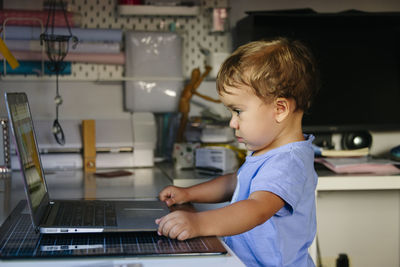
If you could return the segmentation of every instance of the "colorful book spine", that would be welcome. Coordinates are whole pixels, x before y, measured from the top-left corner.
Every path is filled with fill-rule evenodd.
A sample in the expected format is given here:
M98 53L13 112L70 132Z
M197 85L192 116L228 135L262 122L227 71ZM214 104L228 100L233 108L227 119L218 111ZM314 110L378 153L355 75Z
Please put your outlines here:
M20 65L20 66L14 69L12 69L7 63L6 66L6 74L9 75L25 75L25 74L29 75L31 74L42 75L42 66L40 61L19 61ZM71 63L69 62L64 62L64 69L58 74L63 75L70 75L71 73ZM52 74L56 74L50 70L47 66L48 66L49 62L45 62L44 69L44 73L49 75ZM0 71L3 75L4 72L4 63L0 64Z
M31 26L39 26L38 20L27 20L33 18L40 20L45 27L47 21L48 15L48 11L26 10L14 10L8 9L10 10L0 10L0 19L1 25L8 18L6 25ZM68 21L70 27L80 27L82 19L79 13L66 12L67 17ZM57 27L67 27L63 12L61 11L56 11L55 14L54 21L51 21L51 24ZM17 18L19 19L12 19Z
M121 53L121 44L118 42L79 42L74 50L72 47L72 42L71 40L69 52L76 53ZM9 49L13 51L37 51L35 52L41 51L45 46L41 45L39 40L6 40L6 44Z
M102 42L106 41L113 42L121 42L123 33L122 30L116 29L93 29L75 28L71 28L72 35L76 36L80 41L95 42ZM43 30L39 27L19 26L8 26L3 29L4 35L5 36L4 40L39 40ZM54 34L59 35L70 35L68 28L64 27L55 27L54 30Z

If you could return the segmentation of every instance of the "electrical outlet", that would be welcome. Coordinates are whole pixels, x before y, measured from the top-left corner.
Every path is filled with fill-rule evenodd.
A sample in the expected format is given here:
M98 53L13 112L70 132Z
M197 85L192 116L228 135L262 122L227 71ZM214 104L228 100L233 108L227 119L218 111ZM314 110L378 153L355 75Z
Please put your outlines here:
M321 260L321 266L324 267L336 267L336 263L337 257L322 257ZM351 267L351 261L349 257L349 267Z
M336 257L324 257L321 259L322 263L322 267L336 267Z

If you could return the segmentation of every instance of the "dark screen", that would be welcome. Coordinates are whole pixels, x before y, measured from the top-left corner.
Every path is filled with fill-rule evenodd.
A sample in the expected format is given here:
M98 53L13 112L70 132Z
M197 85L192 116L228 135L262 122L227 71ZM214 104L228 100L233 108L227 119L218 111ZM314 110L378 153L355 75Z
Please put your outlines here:
M244 25L252 24L253 28L239 42L244 43L246 38L252 40L282 36L300 40L311 49L316 59L320 73L321 87L312 107L305 115L303 121L304 129L312 131L369 130L378 129L400 129L400 50L400 15L396 13L385 14L367 13L346 13L324 14L313 13L309 14L269 13L256 12L245 19L242 25L238 24L238 36Z

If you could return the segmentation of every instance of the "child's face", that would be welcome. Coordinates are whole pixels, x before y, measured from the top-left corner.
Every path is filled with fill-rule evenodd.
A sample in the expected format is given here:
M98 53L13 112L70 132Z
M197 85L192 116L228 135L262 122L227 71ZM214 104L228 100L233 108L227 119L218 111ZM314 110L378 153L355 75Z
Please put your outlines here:
M232 117L230 121L230 127L234 129L236 138L239 143L244 143L247 149L255 152L254 155L259 155L264 153L273 148L275 140L277 140L279 132L279 125L276 120L275 106L273 102L267 104L254 94L248 86L242 86L238 88L230 87L225 87L230 94L224 93L220 94L220 98L223 104L231 111Z

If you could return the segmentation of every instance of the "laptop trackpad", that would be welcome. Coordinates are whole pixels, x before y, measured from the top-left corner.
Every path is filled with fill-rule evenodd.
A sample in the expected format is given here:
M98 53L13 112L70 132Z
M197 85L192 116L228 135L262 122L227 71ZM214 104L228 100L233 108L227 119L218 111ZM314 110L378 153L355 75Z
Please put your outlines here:
M159 226L155 223L155 219L159 218L169 213L169 209L165 203L160 201L127 201L125 202L118 202L116 208L118 228L123 228L136 231L156 231Z

